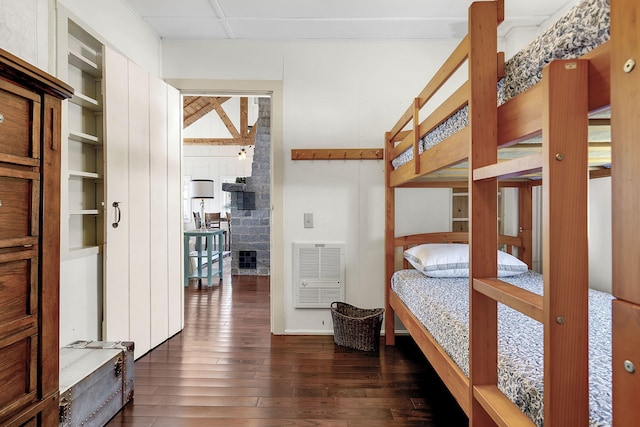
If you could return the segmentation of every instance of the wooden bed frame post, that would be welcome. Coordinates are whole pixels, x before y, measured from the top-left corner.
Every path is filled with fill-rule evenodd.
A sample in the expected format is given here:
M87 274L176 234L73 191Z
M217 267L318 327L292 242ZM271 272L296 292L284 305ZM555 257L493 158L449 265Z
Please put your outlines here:
M620 427L637 424L638 402L640 391L640 237L631 225L637 223L637 216L640 211L640 197L637 190L640 180L640 145L637 138L640 133L640 99L638 95L640 88L640 63L634 64L630 61L640 62L640 35L637 28L640 18L640 6L636 0L616 0L611 2L611 38L612 48L610 70L611 76L612 172L612 277L614 301L612 307L612 326L613 426Z
M393 145L390 132L386 132L385 137L385 179L386 183L385 194L385 294L385 339L386 345L395 345L395 313L389 302L391 289L391 278L395 269L395 246L394 242L395 236L395 188L391 187L390 182L390 174L393 169L389 155L392 151Z
M543 202L544 353L544 419L546 427L588 424L588 235L587 209L588 203L588 61L582 60L553 61L543 71Z
M469 198L471 215L469 220L470 272L470 342L469 355L470 385L469 390L471 403L470 424L475 427L494 426L495 422L474 396L474 387L478 385L497 384L497 304L495 300L473 290L472 282L474 278L497 277L497 255L498 239L497 216L497 196L498 190L497 177L475 182L471 170L497 163L497 101L496 84L498 72L497 62L497 42L498 4L494 2L474 2L469 9L469 79L470 85L469 120L471 132L469 156L470 171L469 176Z
M519 236L522 241L522 247L518 249L518 258L519 258L528 265L530 270L532 267L532 227L533 223L532 216L532 186L529 182L518 187L518 196Z
M420 130L420 117L421 101L419 97L414 99L413 125L414 134L413 149L413 158L417 160L420 158L419 148L421 131ZM420 175L420 161L414 161L414 172L416 175Z

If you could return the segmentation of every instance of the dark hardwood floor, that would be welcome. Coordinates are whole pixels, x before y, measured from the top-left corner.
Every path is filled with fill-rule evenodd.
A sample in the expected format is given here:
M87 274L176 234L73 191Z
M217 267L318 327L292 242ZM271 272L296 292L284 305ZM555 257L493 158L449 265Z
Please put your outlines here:
M318 426L325 427L432 426L466 426L469 422L409 337L399 337L396 347L381 346L380 352L364 352L336 346L331 336L272 336L269 331L269 279L264 277L226 276L221 286L199 288L195 281L185 292L185 329L135 362L135 399L107 425L111 427L130 426L177 427L182 426Z

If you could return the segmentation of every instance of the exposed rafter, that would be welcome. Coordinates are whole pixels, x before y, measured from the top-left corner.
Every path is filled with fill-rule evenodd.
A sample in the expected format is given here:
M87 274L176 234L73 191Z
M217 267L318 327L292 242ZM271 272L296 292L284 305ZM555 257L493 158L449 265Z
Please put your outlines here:
M196 96L184 96L183 119L183 128L186 128L213 110L213 105L208 101L212 97ZM229 97L216 97L218 104L222 104L231 98Z
M242 138L248 136L248 98L243 96L240 100L240 130Z
M240 138L241 136L237 129L228 116L216 98L211 97L206 99L218 114L218 115L228 130L234 138ZM244 114L247 114L246 110Z
M231 97L193 96L186 96L184 99L183 114L184 119L183 124L185 128L192 124L212 111L216 111L219 117L232 136L231 138L185 138L182 143L186 144L219 145L255 145L256 123L252 126L248 126L248 97L240 97L240 130L238 130L231 120L222 106Z
M234 146L255 145L255 138L250 138L245 138L184 138L183 143L187 145L225 145Z

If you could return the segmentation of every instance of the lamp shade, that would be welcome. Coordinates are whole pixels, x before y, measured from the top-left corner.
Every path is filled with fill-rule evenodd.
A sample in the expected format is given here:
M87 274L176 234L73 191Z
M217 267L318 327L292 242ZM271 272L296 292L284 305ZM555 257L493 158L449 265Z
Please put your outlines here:
M196 179L191 181L190 187L191 193L191 197L199 199L210 198L214 198L214 181L205 179Z

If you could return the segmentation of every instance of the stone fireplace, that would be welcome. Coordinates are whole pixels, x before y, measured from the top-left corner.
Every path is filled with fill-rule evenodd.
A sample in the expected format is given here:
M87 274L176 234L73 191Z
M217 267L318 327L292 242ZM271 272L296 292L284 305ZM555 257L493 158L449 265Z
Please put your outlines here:
M270 272L270 137L270 112L271 102L270 98L259 98L259 111L255 141L251 176L246 177L246 183L222 183L222 190L231 192L231 219L230 230L232 259L231 264L231 275L251 275L268 276Z

